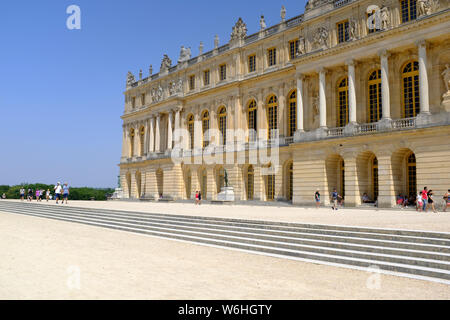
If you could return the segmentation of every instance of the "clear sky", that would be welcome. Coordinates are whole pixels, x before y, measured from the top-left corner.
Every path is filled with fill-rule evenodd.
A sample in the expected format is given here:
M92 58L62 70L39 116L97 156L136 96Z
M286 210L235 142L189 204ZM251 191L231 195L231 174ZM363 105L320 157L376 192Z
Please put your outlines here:
M148 74L149 64L153 65L154 73L158 72L163 54L168 54L174 65L178 59L181 45L192 48L193 57L198 55L199 42L203 40L205 47L204 52L212 50L215 34L219 35L221 45L228 43L232 27L240 16L247 25L249 35L258 31L260 15L264 15L268 27L279 22L281 5L285 5L288 19L304 12L305 0L238 0L216 1L196 0L192 1L178 0L153 1L147 0L27 0L2 1L0 12L0 184L69 182L71 186L115 187L117 183L118 165L121 153L122 123L120 118L124 107L124 95L127 70L138 76L139 69L143 69L145 78ZM81 8L81 30L70 30L66 28L67 7L73 4Z

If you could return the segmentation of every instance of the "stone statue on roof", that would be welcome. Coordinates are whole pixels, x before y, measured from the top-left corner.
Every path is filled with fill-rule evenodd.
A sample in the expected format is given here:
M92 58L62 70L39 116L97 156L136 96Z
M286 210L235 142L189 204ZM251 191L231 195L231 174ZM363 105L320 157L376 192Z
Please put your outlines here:
M178 63L181 63L187 61L191 58L191 48L186 48L183 46L181 46L180 55L179 60L178 58Z
M231 37L231 41L236 40L242 40L246 37L247 33L247 29L246 25L243 21L242 18L239 18L232 30Z

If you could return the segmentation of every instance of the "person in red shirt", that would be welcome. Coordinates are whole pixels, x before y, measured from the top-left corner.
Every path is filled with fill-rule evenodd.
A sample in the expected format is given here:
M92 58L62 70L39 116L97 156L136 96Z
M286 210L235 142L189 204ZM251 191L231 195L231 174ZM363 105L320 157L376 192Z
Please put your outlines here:
M423 187L425 188L422 190L423 209L423 211L427 212L428 195L428 191L427 187Z

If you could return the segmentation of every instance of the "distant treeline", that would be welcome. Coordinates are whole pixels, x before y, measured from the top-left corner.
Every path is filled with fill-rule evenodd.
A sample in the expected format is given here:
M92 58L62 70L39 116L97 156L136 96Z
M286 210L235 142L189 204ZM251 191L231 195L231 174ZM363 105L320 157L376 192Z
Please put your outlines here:
M100 189L102 188L90 188L86 187L78 188L72 188L71 186L70 191L69 199L74 200L107 200L107 197L114 193L114 189L108 188ZM50 185L44 184L37 183L33 184L25 184L13 186L0 185L0 197L5 193L7 199L20 199L20 190L21 188L25 189L25 195L27 195L29 189L33 189L33 196L35 196L36 189L48 191L46 190L49 189L51 194L54 195L54 185Z

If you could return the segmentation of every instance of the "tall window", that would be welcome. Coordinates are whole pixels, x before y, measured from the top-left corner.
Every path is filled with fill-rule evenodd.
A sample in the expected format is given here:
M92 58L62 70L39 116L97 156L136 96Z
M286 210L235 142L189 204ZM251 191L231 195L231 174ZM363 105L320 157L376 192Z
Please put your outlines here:
M217 192L219 193L225 185L224 174L224 168L222 167L218 170L217 175Z
M379 189L378 170L378 161L376 157L374 157L372 161L372 184L374 196L374 200L376 201L378 197L379 193Z
M220 78L220 81L226 80L227 75L226 64L222 64L224 65L220 65L219 70L220 76L219 74Z
M408 195L414 194L415 196L417 193L417 187L416 166L416 158L414 154L415 153L410 153L407 157L407 191Z
M141 105L144 106L145 106L146 101L145 97L145 93L141 94Z
M343 159L342 158L339 162L339 168L340 182L340 186L341 196L344 197L345 195L345 163Z
M343 127L347 125L349 120L348 107L348 77L346 77L340 81L338 85L338 90L337 94L338 98L337 123L338 128L339 127Z
M190 90L194 90L195 88L195 75L191 75L189 78L189 88Z
M204 111L202 115L202 144L203 148L206 148L209 144L209 139L208 132L210 125L210 118L209 113L208 111Z
M144 156L144 148L145 129L146 128L142 127L140 129L140 156Z
M349 24L348 20L347 20L337 24L338 38L338 43L346 42L349 41Z
M132 97L131 102L133 110L136 106L136 97Z
M256 71L256 55L250 55L248 58L248 72L250 73Z
M275 184L276 178L275 180L275 175L271 174L270 174L266 176L266 195L267 201L273 201L275 198Z
M293 162L291 162L288 167L288 189L287 198L289 201L293 200Z
M289 95L289 99L288 103L289 107L288 112L288 137L292 137L297 129L296 124L297 126L297 105L296 92L295 90Z
M204 86L206 86L210 84L210 70L205 70L203 73L203 82Z
M376 122L381 119L382 115L382 103L381 74L381 70L377 70L372 72L369 76L368 80L369 106L369 123Z
M276 48L270 48L272 49L268 49L268 66L272 66L276 64Z
M417 0L401 0L401 19L402 23L404 23L416 19L417 12L416 3Z
M291 60L296 58L298 50L299 44L299 40L294 40L289 42L289 56Z
M276 134L275 132L278 128L277 109L278 105L277 98L275 95L269 96L267 110L268 132L268 140L276 138Z
M135 131L136 130L132 129L130 131L130 157L133 157L134 155L134 143L135 135Z
M403 68L402 73L402 81L403 103L403 114L405 118L415 117L420 111L419 81L419 66L417 61L407 63Z
M256 140L257 134L257 105L255 100L253 100L249 103L248 108L248 121L249 137L249 141L251 142Z
M203 199L207 200L206 199L207 195L207 171L205 168L202 172L201 187L202 200Z
M192 114L188 116L188 120L187 122L188 126L189 138L190 138L189 145L191 150L194 149L194 126L195 120L194 122L194 117Z
M254 198L254 169L252 165L251 164L248 168L247 173L247 200L253 200Z
M221 135L221 145L226 145L226 141L227 123L227 114L226 109L225 107L221 107L219 110L218 117L219 124L219 128Z

